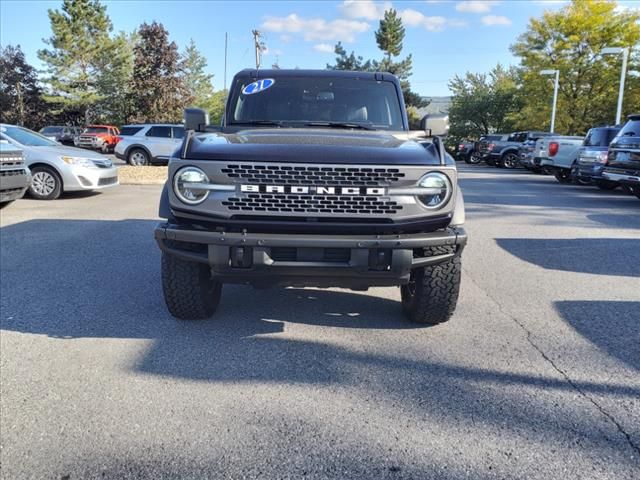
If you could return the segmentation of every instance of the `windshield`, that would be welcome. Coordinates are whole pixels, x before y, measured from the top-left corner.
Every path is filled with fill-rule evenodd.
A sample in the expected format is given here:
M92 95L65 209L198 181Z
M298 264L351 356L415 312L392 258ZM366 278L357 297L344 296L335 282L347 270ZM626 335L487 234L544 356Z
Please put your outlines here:
M59 133L62 131L62 127L57 127L49 126L51 127L46 127L41 130L40 133L45 134L54 134Z
M587 134L583 143L584 146L592 146L605 147L609 145L618 132L618 129L606 129L598 128L596 129L591 129Z
M85 133L93 134L100 133L108 133L108 128L104 127L88 127L82 132Z
M277 124L281 126L303 126L310 123L343 124L347 129L349 124L363 126L377 129L404 130L403 120L397 92L394 83L357 78L302 76L300 77L284 77L259 81L249 78L237 79L229 105L227 125L240 124Z
M640 137L640 120L628 120L618 134L618 137L626 136L629 137Z
M24 128L15 126L0 126L0 132L21 145L28 146L58 146L59 144L47 138L40 134Z

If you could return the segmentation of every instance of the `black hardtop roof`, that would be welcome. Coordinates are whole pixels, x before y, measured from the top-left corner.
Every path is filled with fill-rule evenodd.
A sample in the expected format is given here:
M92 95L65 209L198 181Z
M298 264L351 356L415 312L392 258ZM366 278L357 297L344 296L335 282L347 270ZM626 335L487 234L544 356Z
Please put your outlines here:
M636 114L632 114L628 115L627 119L637 121L635 120L640 120L640 113L634 113Z
M234 75L238 77L263 78L294 77L299 76L333 77L354 78L391 81L398 83L397 77L391 73L379 72L346 71L340 70L316 69L245 69Z

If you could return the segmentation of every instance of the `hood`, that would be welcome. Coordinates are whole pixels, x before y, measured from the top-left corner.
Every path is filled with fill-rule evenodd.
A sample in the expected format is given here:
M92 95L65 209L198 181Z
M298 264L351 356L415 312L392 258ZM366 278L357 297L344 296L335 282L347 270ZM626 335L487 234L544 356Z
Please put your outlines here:
M196 134L190 143L185 158L199 160L298 162L336 164L439 164L439 159L435 146L429 143L424 145L408 139L406 132L362 131L329 129L289 128L264 128L260 129L241 130L233 133L208 133Z
M108 160L108 157L101 155L101 154L84 149L61 145L57 146L42 146L34 147L24 146L25 153L30 156L32 155L57 157L62 156L70 156L95 159L103 160Z

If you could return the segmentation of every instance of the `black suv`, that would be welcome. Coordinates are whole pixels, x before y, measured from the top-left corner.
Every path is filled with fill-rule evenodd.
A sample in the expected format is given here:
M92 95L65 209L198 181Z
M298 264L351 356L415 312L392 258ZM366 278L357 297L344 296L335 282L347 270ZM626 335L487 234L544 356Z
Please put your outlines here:
M640 114L634 114L629 116L627 121L617 135L610 144L607 164L604 169L603 176L607 180L619 183L628 191L640 198Z
M572 179L575 183L588 184L593 183L603 190L611 190L617 187L618 183L603 178L602 174L608 158L608 149L609 145L619 132L621 127L619 126L596 127L589 130L579 151L577 160L571 170Z

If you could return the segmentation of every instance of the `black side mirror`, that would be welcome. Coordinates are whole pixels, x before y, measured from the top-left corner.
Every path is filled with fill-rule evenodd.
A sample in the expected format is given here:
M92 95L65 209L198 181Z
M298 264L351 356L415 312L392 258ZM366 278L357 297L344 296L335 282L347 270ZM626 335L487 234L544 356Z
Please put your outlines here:
M199 132L204 132L206 128L209 123L209 117L208 113L204 110L199 108L186 108L184 112L184 120L185 130L193 130Z

